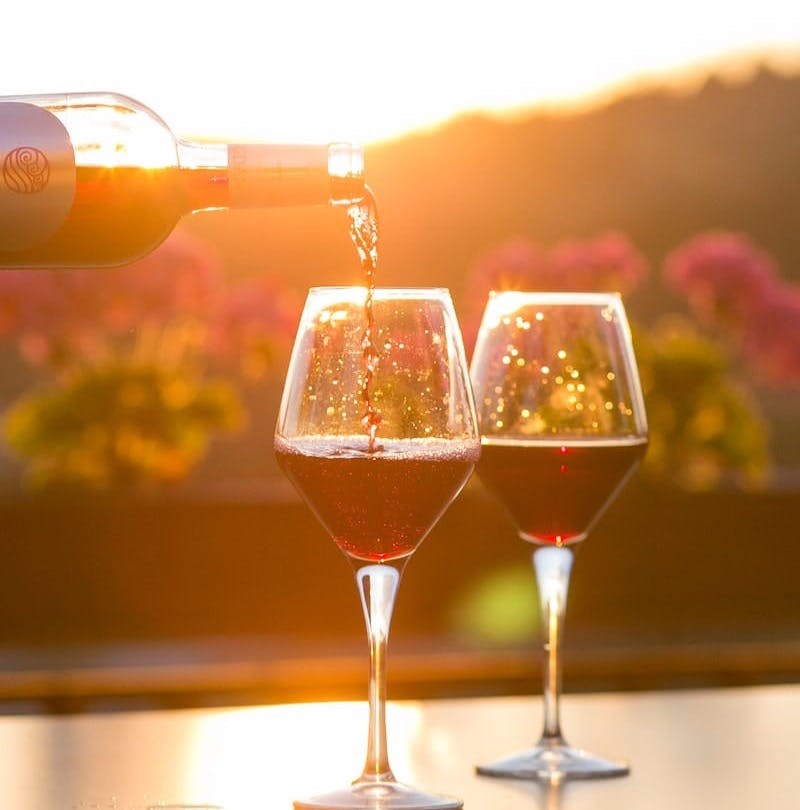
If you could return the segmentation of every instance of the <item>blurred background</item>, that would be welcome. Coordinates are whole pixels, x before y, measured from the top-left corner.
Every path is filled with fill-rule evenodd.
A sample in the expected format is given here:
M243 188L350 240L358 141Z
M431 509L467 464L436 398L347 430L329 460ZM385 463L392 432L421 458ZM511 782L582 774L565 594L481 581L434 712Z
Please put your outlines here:
M800 601L795 597L800 496L800 28L790 5L767 1L745 11L715 2L645 10L633 3L535 5L501 0L488 7L461 3L229 3L211 18L187 3L142 4L111 21L106 6L85 0L70 5L43 2L35 38L26 11L9 9L7 24L27 34L9 40L0 54L0 95L109 89L135 97L164 117L178 136L204 141L362 142L380 216L378 284L449 286L469 350L490 288L620 290L632 319L652 433L646 463L577 556L567 627L567 690L634 688L795 680L800 674ZM175 705L362 695L364 679L363 621L347 563L277 471L271 446L278 401L299 312L309 285L362 283L342 208L208 212L188 217L155 253L124 269L0 274L0 556L0 699L17 708L60 711L155 702ZM538 688L537 605L528 547L518 540L507 516L474 478L408 567L395 615L391 677L394 695L528 692Z

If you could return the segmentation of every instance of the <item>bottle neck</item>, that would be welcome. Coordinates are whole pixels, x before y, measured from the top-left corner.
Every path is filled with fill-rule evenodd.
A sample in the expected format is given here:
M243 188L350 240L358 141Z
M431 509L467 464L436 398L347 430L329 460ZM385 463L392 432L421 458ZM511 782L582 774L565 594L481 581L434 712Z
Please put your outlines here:
M228 163L228 145L223 143L197 143L182 140L177 142L178 165L183 169L215 169L226 170Z
M190 203L194 210L223 207L244 208L324 204L348 204L364 197L362 150L347 144L334 144L329 146L252 144L202 144L180 141L178 145L178 162L181 169L199 181L190 183Z

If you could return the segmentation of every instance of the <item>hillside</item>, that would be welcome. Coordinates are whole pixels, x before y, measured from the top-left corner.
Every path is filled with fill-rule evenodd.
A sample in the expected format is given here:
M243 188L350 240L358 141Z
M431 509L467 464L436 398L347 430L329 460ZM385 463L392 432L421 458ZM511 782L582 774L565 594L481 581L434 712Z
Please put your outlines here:
M725 85L713 78L691 96L651 90L578 115L536 114L511 122L468 116L436 130L373 146L367 150L367 177L377 196L381 218L382 262L380 281L384 284L433 284L450 286L458 300L466 270L479 252L506 238L525 234L546 244L568 237L588 237L606 229L622 229L657 266L665 252L689 235L708 228L742 229L777 258L784 275L800 279L800 78L784 78L763 70L748 84ZM216 245L233 273L269 272L287 276L301 289L313 284L358 282L359 277L342 210L234 212L194 217L184 226ZM637 306L648 307L646 290L637 297Z
M586 238L608 229L622 230L651 261L651 279L628 298L628 308L637 320L646 321L676 304L658 281L660 264L667 252L689 236L711 228L742 230L776 258L783 276L800 282L800 77L788 78L763 70L747 83L732 85L711 78L700 90L687 96L654 89L575 115L535 113L510 122L474 116L458 119L441 128L373 146L367 150L367 177L377 196L381 223L380 285L435 285L451 287L460 314L481 309L478 303L465 300L465 276L479 253L502 241L524 234L547 246L564 238ZM292 284L301 300L310 285L361 283L344 211L322 208L261 212L230 212L189 218L183 225L215 246L233 276L272 273ZM784 468L796 468L800 457L800 437L795 430L798 392L757 388L757 394L772 432L775 463ZM262 469L274 422L275 393L263 392L246 451L238 445L236 467Z

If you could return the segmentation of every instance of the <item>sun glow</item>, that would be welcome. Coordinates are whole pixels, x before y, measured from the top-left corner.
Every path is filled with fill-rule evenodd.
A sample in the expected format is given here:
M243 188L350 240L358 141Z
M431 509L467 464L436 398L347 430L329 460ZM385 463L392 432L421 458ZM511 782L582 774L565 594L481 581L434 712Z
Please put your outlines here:
M223 115L201 124L199 107L176 118L179 127L202 130L220 126L226 119L250 137L370 142L435 125L469 111L514 115L535 105L578 107L596 103L643 82L669 83L677 88L696 86L710 61L728 56L726 71L735 76L757 64L774 43L786 43L786 28L773 24L782 14L759 13L757 20L726 5L724 12L714 2L701 4L678 1L660 10L628 0L602 4L568 2L548 5L502 0L479 8L461 3L426 3L410 0L401 15L358 0L349 6L345 20L337 10L322 11L313 31L305 26L300 48L293 38L271 41L272 53L264 56L275 68L264 73L263 103L245 105L234 93L225 98ZM800 36L792 58L772 53L773 64L800 66ZM249 97L257 101L259 90L255 87ZM281 72L280 81L270 81Z
M37 58L32 60L24 37L9 37L0 56L0 94L111 89L137 98L160 113L180 137L295 142L372 142L434 125L465 112L515 113L535 105L578 105L594 102L640 81L695 82L708 62L725 56L734 75L766 56L775 68L800 70L800 43L795 4L782 0L763 0L757 5L682 0L656 7L631 0L595 4L568 0L553 5L514 0L477 4L449 1L408 0L402 5L353 0L346 7L321 0L258 4L230 0L219 14L194 13L189 29L183 3L161 3L157 11L131 10L124 16L125 37L108 36L106 5L99 0L80 0L67 4L44 0L39 11L49 22L38 31ZM4 22L8 30L25 30L22 4L8 8ZM77 19L81 20L82 48L61 34Z
M225 807L247 810L268 807L289 807L294 799L345 786L357 776L363 762L366 749L367 707L365 703L333 703L281 705L222 711L206 718L197 733L189 782L192 794L209 801L225 800ZM421 712L416 704L388 704L388 729L393 766L399 774L407 775L413 771L409 745L420 734ZM281 768L270 767L271 762L281 762ZM287 758L286 750L295 751Z

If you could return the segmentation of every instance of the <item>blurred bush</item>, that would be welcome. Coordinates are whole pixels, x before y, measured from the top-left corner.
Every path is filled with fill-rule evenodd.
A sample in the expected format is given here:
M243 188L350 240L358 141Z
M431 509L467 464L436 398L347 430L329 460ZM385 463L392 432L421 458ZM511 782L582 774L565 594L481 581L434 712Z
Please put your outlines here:
M102 490L140 490L184 479L203 456L214 437L241 427L246 419L240 392L248 382L271 373L275 356L284 354L296 315L295 300L271 277L237 284L227 283L216 260L201 243L177 232L145 259L121 268L29 271L6 271L0 275L0 336L34 373L35 384L16 399L5 413L4 432L9 446L25 464L27 484L37 488L76 488Z
M673 249L664 259L661 276L665 297L677 295L682 307L648 324L638 322L628 306L649 419L650 445L643 467L643 474L693 490L710 489L726 482L755 487L766 482L770 471L769 432L754 395L754 386L787 387L800 384L800 288L781 281L772 258L743 234L717 231L700 234ZM473 307L464 321L468 343L476 336L481 307L489 291L508 289L617 291L627 300L650 272L644 256L624 234L611 232L590 239L565 241L548 250L527 238L514 239L491 248L478 257L469 271L468 298Z

